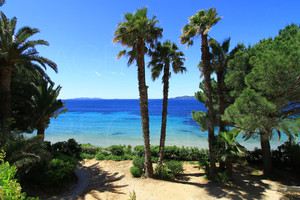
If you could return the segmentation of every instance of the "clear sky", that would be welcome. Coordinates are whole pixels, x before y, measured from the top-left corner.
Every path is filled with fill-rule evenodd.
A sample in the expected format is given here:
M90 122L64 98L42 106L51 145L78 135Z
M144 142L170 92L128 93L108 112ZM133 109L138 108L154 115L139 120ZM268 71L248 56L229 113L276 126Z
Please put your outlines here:
M7 0L6 4L1 9L9 18L18 17L17 29L23 26L28 26L40 29L40 33L36 35L33 39L44 39L50 43L50 47L38 47L40 55L50 59L57 63L59 71L57 75L50 69L46 71L55 83L62 86L60 98L95 97L110 99L114 98L127 99L138 98L137 71L135 63L128 68L126 56L120 59L116 58L117 53L124 48L117 44L112 43L114 32L124 13L129 12L133 13L137 9L144 6L148 7L148 17L157 16L158 25L164 29L162 41L169 40L178 44L185 55L186 59L185 65L188 70L186 74L173 74L170 81L170 97L186 95L193 95L197 91L200 80L200 73L197 67L201 57L200 44L200 39L196 40L193 46L186 49L184 45L180 45L181 28L188 23L188 18L199 10L214 7L223 18L208 34L220 42L231 36L231 49L241 41L246 45L258 43L260 39L276 36L279 30L291 23L300 23L300 0L208 0L184 0L180 1L172 0L87 0L83 1L75 0ZM152 81L149 68L146 72L149 98L162 98L162 87L161 80Z

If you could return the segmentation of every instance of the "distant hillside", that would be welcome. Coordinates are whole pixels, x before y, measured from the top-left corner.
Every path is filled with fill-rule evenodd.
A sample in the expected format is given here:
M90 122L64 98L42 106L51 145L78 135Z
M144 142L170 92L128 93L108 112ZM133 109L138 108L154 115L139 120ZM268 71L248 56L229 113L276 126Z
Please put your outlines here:
M184 95L186 96L182 96L171 98L169 99L196 99L194 98L196 97L192 96Z

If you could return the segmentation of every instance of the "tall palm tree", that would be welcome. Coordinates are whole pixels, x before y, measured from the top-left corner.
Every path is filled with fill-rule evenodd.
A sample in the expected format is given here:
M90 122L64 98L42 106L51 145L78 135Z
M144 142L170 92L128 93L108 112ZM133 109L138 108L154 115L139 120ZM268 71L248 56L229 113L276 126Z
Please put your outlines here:
M155 50L151 55L151 60L148 67L152 67L151 69L152 75L152 79L155 80L159 77L163 70L163 75L162 79L163 85L163 101L162 116L161 129L160 144L158 164L162 166L162 162L163 158L166 134L167 112L168 101L169 81L170 76L171 78L170 65L172 65L172 69L175 74L186 72L186 68L182 66L185 59L183 52L179 50L176 44L169 41L164 42L162 45L159 41L157 44Z
M181 43L183 44L187 43L187 47L193 44L193 38L194 38L200 35L201 37L201 51L202 53L201 58L203 65L203 70L205 89L205 93L207 97L207 113L208 121L207 119L208 127L208 135L210 158L210 165L209 176L213 177L215 174L215 167L216 169L215 163L216 157L215 159L214 142L214 126L213 107L212 98L211 91L212 93L211 81L210 74L211 76L210 55L209 56L208 38L207 40L208 33L213 25L217 24L221 17L217 17L216 9L211 8L207 10L200 10L194 15L189 18L189 23L184 26L182 30Z
M4 134L7 135L9 131L9 127L6 122L11 116L11 80L12 72L19 67L23 67L30 70L37 71L48 79L50 78L44 73L43 67L45 70L47 65L57 72L57 68L56 64L52 61L46 58L40 56L35 48L38 45L44 45L49 46L48 42L41 40L29 40L29 38L39 32L39 30L34 28L27 27L23 27L15 33L16 29L17 18L13 17L10 21L1 11L0 26L0 71L1 75L0 84L0 91L1 104L0 106L1 124Z
M48 125L50 122L50 118L54 117L55 118L59 115L63 113L67 112L67 108L63 109L62 109L65 105L61 100L57 100L57 98L60 92L61 88L61 86L57 86L55 89L53 84L48 86L48 82L42 78L41 83L41 84L37 86L34 83L33 85L35 89L34 95L33 95L30 103L32 111L32 119L33 127L37 128L37 135L43 142L44 140L45 134L45 130Z
M128 51L124 50L119 52L118 57L125 55L129 56L128 65L131 65L135 60L137 65L138 77L140 108L141 117L145 150L145 177L153 177L153 169L151 160L150 143L149 123L148 104L148 100L147 87L145 77L145 62L144 58L145 54L149 53L149 49L153 48L158 38L161 38L163 29L156 26L158 22L154 15L151 20L147 16L147 8L143 8L138 10L134 13L128 13L124 14L123 21L119 23L114 35L115 36L113 40L114 43L121 43L122 46L126 46L132 50Z

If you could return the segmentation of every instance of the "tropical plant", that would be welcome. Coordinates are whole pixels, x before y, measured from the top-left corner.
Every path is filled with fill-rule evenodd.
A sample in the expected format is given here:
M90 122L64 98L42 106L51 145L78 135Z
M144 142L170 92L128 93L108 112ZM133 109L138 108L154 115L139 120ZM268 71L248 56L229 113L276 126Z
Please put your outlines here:
M33 200L36 198L26 198L26 193L22 193L22 189L20 184L18 183L16 179L14 179L17 170L15 166L10 166L10 164L9 163L4 161L5 155L5 151L4 153L3 150L0 153L0 199L8 200L9 199L18 199L22 200L29 199Z
M114 43L121 43L122 46L126 46L132 50L127 52L126 50L120 51L118 55L119 59L123 55L129 56L128 65L130 65L135 61L136 61L138 73L138 77L140 108L144 142L145 150L145 157L146 177L153 177L153 169L151 161L149 129L148 99L147 87L145 77L145 62L144 58L145 54L149 53L150 48L153 48L158 38L162 37L162 29L156 26L158 22L155 16L150 20L147 16L147 8L138 9L135 13L128 13L124 14L123 21L119 23L117 29L114 34Z
M245 155L246 151L246 149L236 141L236 138L239 134L239 132L235 130L230 130L232 131L224 132L220 132L219 136L219 140L225 144L225 145L220 148L219 151L220 156L223 161L225 161L226 165L226 170L228 177L231 177L232 175L232 165L233 161L242 156Z
M187 43L187 47L193 44L193 38L194 38L200 35L201 37L201 51L202 53L201 58L203 65L203 71L205 87L205 93L207 97L207 113L208 121L207 119L208 129L209 146L210 156L210 172L209 176L214 176L215 172L215 159L216 161L213 141L214 139L214 124L213 107L211 91L211 80L210 76L212 70L210 64L210 57L209 52L208 41L207 37L211 27L218 23L221 17L217 17L216 9L211 8L207 10L200 10L194 15L189 18L189 23L183 27L182 31L181 42L183 44Z
M61 100L57 100L57 98L60 92L61 88L61 86L57 86L55 89L53 84L48 86L48 82L46 80L42 79L39 86L35 85L35 90L30 103L32 111L32 119L33 127L37 128L37 135L42 139L40 140L44 141L45 134L45 130L48 125L50 122L50 118L54 117L55 118L59 115L63 113L67 112L67 108L62 109L65 105Z
M21 67L32 71L36 71L45 77L50 80L42 68L42 67L46 69L47 64L51 68L57 73L57 67L55 63L47 58L41 57L35 47L38 45L44 45L48 46L48 42L41 40L30 40L28 39L40 31L34 28L27 27L22 27L16 32L16 28L17 18L15 17L10 20L1 11L0 26L0 68L1 76L0 89L1 93L0 98L1 99L0 106L1 125L5 136L9 131L9 126L5 125L7 120L11 117L11 80L12 72L16 69Z
M167 41L162 44L159 41L157 44L155 50L151 55L151 60L148 66L151 67L152 77L153 81L157 79L163 71L163 75L162 79L163 85L163 103L162 114L161 131L160 142L159 157L158 164L161 165L163 160L165 141L166 135L167 113L168 102L169 82L171 76L170 67L171 64L172 70L175 74L186 72L186 68L182 66L185 59L183 52L179 50L176 44L169 41Z

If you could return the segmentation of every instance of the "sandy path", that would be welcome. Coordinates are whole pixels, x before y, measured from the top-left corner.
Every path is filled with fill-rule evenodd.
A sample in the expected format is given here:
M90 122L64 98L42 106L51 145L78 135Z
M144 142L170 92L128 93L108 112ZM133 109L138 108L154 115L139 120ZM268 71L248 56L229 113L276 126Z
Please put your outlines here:
M130 192L135 191L137 200L195 200L226 199L270 199L274 200L279 199L283 196L278 190L278 183L266 180L262 180L258 177L239 172L235 172L234 181L232 186L226 186L208 181L203 178L204 172L198 169L197 164L184 163L184 174L180 180L172 181L166 181L154 179L138 178L133 178L130 172L130 168L132 165L132 161L122 161L118 162L114 161L106 161L86 160L81 163L81 168L85 170L89 178L89 185L83 196L77 199L84 200L96 199L101 200L128 200Z

